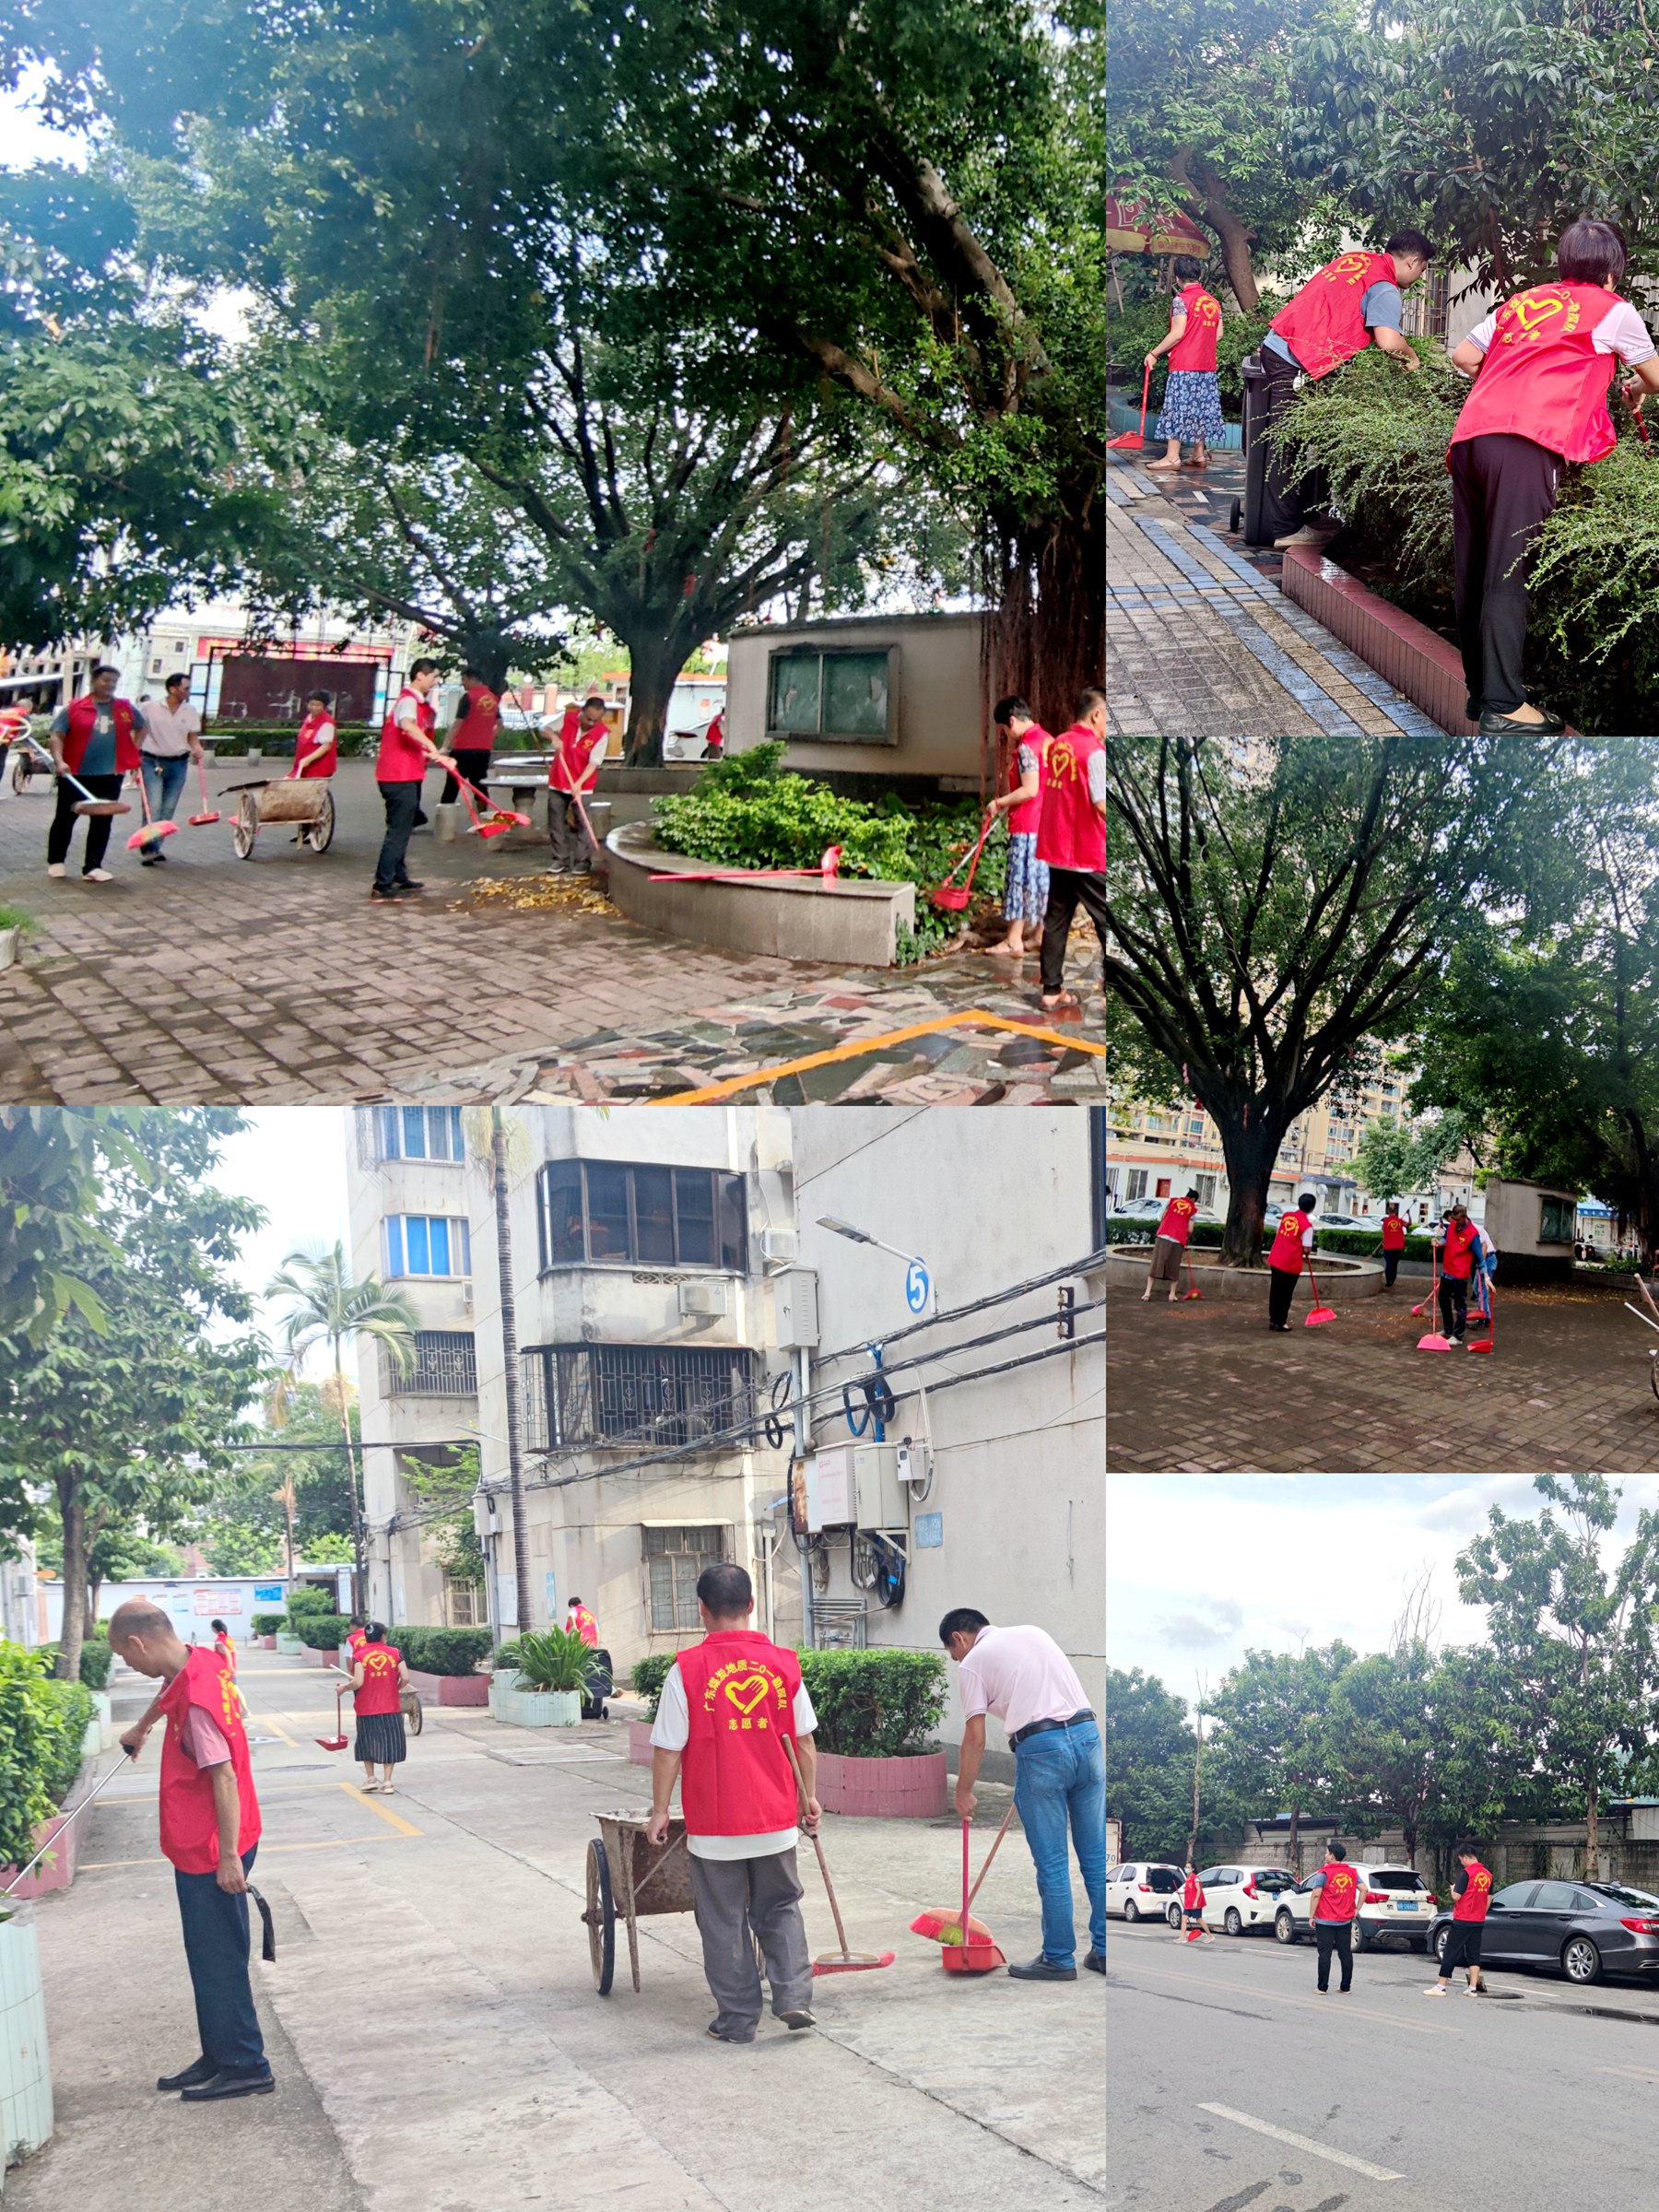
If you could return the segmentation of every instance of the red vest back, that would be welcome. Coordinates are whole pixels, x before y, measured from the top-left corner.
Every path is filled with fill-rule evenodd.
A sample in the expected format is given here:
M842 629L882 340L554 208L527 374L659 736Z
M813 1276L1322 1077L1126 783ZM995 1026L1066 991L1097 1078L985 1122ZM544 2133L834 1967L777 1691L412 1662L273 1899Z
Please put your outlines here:
M71 702L66 714L67 733L64 745L65 760L71 773L78 772L94 729L98 702L89 692ZM117 698L111 701L114 719L117 771L123 773L139 765L139 750L136 739L134 711L127 700Z
M363 1687L355 1692L355 1711L359 1715L393 1713L400 1710L398 1674L401 1653L398 1648L364 1640L353 1655L353 1665L362 1665L365 1677Z
M307 716L300 725L296 737L296 774L306 780L332 777L337 766L337 732L332 713L325 709ZM325 726L333 732L328 750L312 765L302 768L298 765L316 745L319 732Z
M498 730L500 702L497 694L480 682L466 686L466 696L470 705L467 716L453 734L453 742L464 745L468 749L483 750L494 747Z
M1303 1263L1302 1234L1310 1225L1310 1218L1295 1209L1288 1209L1283 1215L1269 1253L1268 1263L1270 1267L1298 1275L1302 1271Z
M1169 369L1173 371L1214 371L1217 367L1218 337L1222 316L1218 302L1196 281L1182 287L1179 296L1186 310L1184 334L1167 357Z
M585 794L592 787L591 780L585 781L594 752L608 741L608 726L602 721L584 731L567 713L549 771L549 781L553 788L566 792L573 791L580 783Z
M1465 1222L1461 1232L1453 1223L1448 1222L1445 1230L1441 1265L1442 1274L1455 1279L1467 1278L1473 1271L1473 1253L1477 1242L1478 1233L1473 1222Z
M1397 283L1397 275L1391 255L1357 251L1341 254L1309 280L1273 319L1269 328L1284 338L1309 376L1317 382L1371 344L1371 334L1362 318L1361 304L1366 291L1377 282Z
M1571 462L1594 463L1613 452L1617 441L1605 399L1618 365L1615 354L1594 352L1594 329L1621 301L1615 293L1594 285L1551 281L1512 297L1498 310L1493 338L1455 425L1451 444L1492 432L1519 434Z
M581 1637L584 1644L591 1648L597 1648L598 1633L596 1618L585 1606L576 1606L571 1607L571 1627Z
M1453 1915L1454 1921L1477 1924L1483 1922L1487 1916L1492 1887L1492 1877L1489 1871L1477 1863L1475 1866L1465 1869L1468 1878L1464 1893L1455 1900Z
M1189 1241L1191 1220L1198 1209L1195 1202L1184 1197L1175 1197L1171 1200L1160 1221L1157 1235L1170 1238L1184 1245Z
M405 687L382 725L375 772L377 782L385 782L421 781L429 762L429 755L409 737L396 721L397 709L406 700L416 701L418 727L430 740L435 729L435 709L410 687Z
M1088 764L1093 755L1103 752L1103 741L1088 724L1077 724L1049 740L1045 751L1036 858L1046 864L1079 872L1104 873L1106 853L1105 822L1088 796Z
M779 1832L796 1825L799 1801L794 1773L781 1738L794 1734L794 1700L802 1681L797 1656L755 1630L713 1632L677 1657L688 1707L689 1735L681 1770L682 1807L688 1832L694 1835L743 1835Z
M1384 1216L1381 1224L1382 1244L1383 1251L1404 1251L1406 1241L1406 1227L1404 1218L1399 1216Z
M1049 733L1034 723L1017 739L1010 788L1018 788L1021 779L1018 767L1018 749L1020 746L1030 747L1035 751L1039 763L1039 789L1036 797L1009 811L1007 826L1010 834L1036 834L1040 829L1042 806L1042 787L1047 748L1052 742Z
M205 1709L228 1742L239 1794L239 1853L244 1853L259 1841L261 1823L245 1730L230 1675L216 1652L193 1648L183 1668L163 1693L159 1704L165 1722L159 1784L160 1841L163 1853L181 1873L208 1873L219 1864L217 1815L210 1772L198 1768L182 1745L182 1724L192 1705Z
M1345 1862L1332 1862L1324 1866L1324 1884L1318 1893L1313 1918L1319 1922L1350 1922L1357 1914L1359 1884L1355 1869Z

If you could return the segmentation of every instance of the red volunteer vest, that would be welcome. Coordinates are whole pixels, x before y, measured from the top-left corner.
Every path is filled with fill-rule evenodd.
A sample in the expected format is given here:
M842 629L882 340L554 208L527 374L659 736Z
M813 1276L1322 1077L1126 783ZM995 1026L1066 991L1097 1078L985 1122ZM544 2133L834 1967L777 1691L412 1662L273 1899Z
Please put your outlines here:
M1104 819L1089 799L1088 765L1094 755L1104 751L1102 740L1088 724L1077 724L1049 740L1045 747L1036 858L1048 865L1079 872L1104 873L1107 839Z
M780 1737L794 1735L793 1701L802 1681L797 1657L755 1630L713 1632L677 1657L689 1711L689 1735L681 1770L682 1807L688 1830L693 1835L768 1834L794 1827L798 1818L798 1797L794 1773Z
M591 1648L596 1648L598 1643L598 1633L596 1621L591 1611L582 1605L572 1608L571 1616L571 1626L581 1637L584 1644Z
M1453 1916L1455 1922L1482 1924L1487 1916L1492 1887L1492 1875L1482 1865L1478 1864L1466 1869L1468 1879L1463 1895L1455 1900Z
M1268 1264L1271 1268L1298 1275L1303 1270L1302 1234L1310 1225L1310 1218L1291 1208L1283 1215L1269 1253Z
M1594 463L1611 453L1617 441L1605 400L1618 362L1616 355L1594 352L1594 329L1620 301L1617 294L1594 285L1551 281L1513 296L1498 310L1493 338L1455 425L1451 444L1492 433L1517 433L1572 462Z
M1183 1911L1191 1912L1201 1911L1206 1900L1204 1892L1195 1874L1187 1877L1182 1887L1182 1899Z
M307 716L300 725L296 736L296 775L303 780L328 778L333 776L337 767L337 730L332 714L324 710ZM321 732L325 728L330 732L327 750L311 767L300 766L308 753L314 749Z
M260 1840L261 1823L245 1730L229 1674L216 1653L193 1648L184 1666L159 1698L159 1711L165 1721L159 1786L160 1842L163 1853L181 1873L210 1873L219 1865L218 1823L210 1771L199 1769L182 1745L182 1724L191 1706L200 1706L210 1715L228 1743L239 1794L239 1854L244 1854Z
M215 1639L215 1650L226 1665L233 1678L237 1671L236 1648L233 1640L227 1634Z
M354 1629L349 1631L346 1641L354 1665L358 1652L369 1641L362 1629Z
M719 749L724 747L724 711L720 711L712 719L705 734L705 746L711 748Z
M1452 1223L1446 1226L1441 1272L1453 1279L1466 1279L1473 1271L1473 1253L1479 1234L1471 1221L1460 1232Z
M427 753L410 738L396 722L397 710L406 700L416 702L418 724L423 735L430 740L435 729L435 709L410 688L406 686L382 726L375 772L378 782L419 782L430 761Z
M1406 1226L1403 1218L1398 1216L1384 1216L1382 1224L1382 1245L1384 1252L1404 1250L1406 1242Z
M467 715L453 733L453 743L464 745L468 749L485 750L493 748L498 732L500 702L498 695L480 683L466 685L465 695L469 703Z
M1043 778L1047 750L1053 740L1048 733L1033 722L1016 741L1010 788L1018 788L1021 781L1018 758L1018 747L1030 747L1036 753L1039 765L1039 786L1037 796L1008 812L1007 826L1010 834L1036 834L1040 830L1042 807Z
M1171 1239L1183 1246L1188 1243L1191 1220L1198 1209L1195 1202L1184 1197L1171 1199L1159 1224L1159 1236Z
M1325 1883L1318 1893L1314 1915L1316 1921L1343 1923L1352 1921L1358 1912L1359 1882L1355 1869L1344 1862L1334 1862L1324 1865Z
M1397 275L1391 255L1357 251L1341 254L1315 275L1273 319L1269 328L1284 338L1308 375L1317 382L1363 349L1372 339L1363 319L1360 306L1366 291L1377 282L1397 283Z
M594 752L608 740L608 726L602 721L584 732L567 716L549 772L549 781L553 788L566 793L575 789L579 781L584 778ZM582 782L583 794L592 788L591 782Z
M1186 311L1183 335L1166 358L1171 371L1216 371L1218 335L1222 316L1218 302L1196 281L1183 287L1178 296Z
M353 1655L353 1665L364 1667L364 1685L354 1692L355 1711L359 1716L393 1713L400 1709L398 1674L401 1653L398 1648L364 1640Z
M78 771L94 728L98 702L89 692L72 702L67 711L67 733L64 742L64 758L71 774ZM138 766L140 758L136 738L134 709L126 700L118 698L112 700L115 729L117 771L123 773Z

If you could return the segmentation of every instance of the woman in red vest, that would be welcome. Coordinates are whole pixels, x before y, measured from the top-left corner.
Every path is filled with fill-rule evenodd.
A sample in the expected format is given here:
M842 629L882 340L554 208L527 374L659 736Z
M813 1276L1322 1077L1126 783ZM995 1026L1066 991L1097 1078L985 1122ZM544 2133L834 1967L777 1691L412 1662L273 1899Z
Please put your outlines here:
M1191 1225L1200 1206L1198 1187L1193 1185L1182 1197L1171 1197L1159 1222L1142 1301L1151 1301L1155 1281L1163 1280L1169 1284L1168 1302L1177 1302L1182 1265L1188 1253Z
M409 877L406 865L407 844L420 813L419 800L424 774L432 763L453 770L456 763L434 743L435 713L429 696L439 681L440 670L437 661L424 658L412 663L407 682L383 724L374 775L385 807L386 828L371 894L371 902L395 902L423 888Z
M1617 441L1605 401L1619 359L1646 391L1659 391L1659 353L1639 312L1612 289L1625 272L1626 250L1618 229L1605 222L1581 219L1564 230L1557 253L1558 280L1536 285L1509 299L1474 328L1451 354L1454 366L1476 381L1457 419L1447 458L1453 479L1455 600L1467 690L1466 711L1483 736L1518 731L1559 735L1565 722L1527 702L1523 674L1528 603L1526 566L1538 533L1555 508L1562 462L1592 464L1611 453Z
M352 1679L355 1693L356 1737L353 1755L364 1766L364 1793L394 1794L393 1769L406 1758L406 1739L400 1694L407 1683L408 1670L399 1649L387 1643L384 1625L372 1621L366 1624L363 1641L353 1653ZM381 1768L381 1781L375 1782L375 1766Z
M1167 354L1169 368L1162 406L1155 425L1155 436L1166 441L1165 456L1147 465L1152 471L1179 468L1183 441L1194 443L1193 467L1206 467L1210 447L1218 443L1225 430L1218 389L1218 343L1223 325L1220 305L1200 282L1200 265L1194 257L1176 257L1173 273L1180 288L1171 300L1170 332L1144 359L1148 369Z
M1080 1001L1064 986L1064 960L1073 918L1080 903L1093 923L1101 948L1103 971L1107 925L1105 900L1105 692L1090 686L1079 695L1077 722L1048 743L1043 764L1043 784L1034 857L1049 869L1049 891L1044 915L1040 964L1041 1004L1047 1011L1067 1015L1080 1012Z
M1423 276L1432 258L1432 244L1419 230L1402 229L1391 235L1381 253L1359 250L1340 254L1308 281L1275 316L1258 355L1265 373L1265 429L1270 429L1287 412L1300 380L1320 381L1373 343L1414 371L1419 359L1403 334L1404 290ZM1277 545L1324 542L1337 526L1333 522L1308 522L1308 508L1324 506L1327 498L1317 472L1299 480L1272 444L1267 449L1264 491L1264 524Z
M338 756L336 725L334 718L331 695L323 689L307 695L305 715L296 735L294 779L331 779L336 771Z
M461 776L481 792L486 788L500 721L500 699L476 667L464 668L464 691L449 737L449 745ZM448 775L438 804L452 806L458 799L460 787L455 771Z
M1304 1254L1312 1251L1315 1239L1312 1217L1317 1204L1315 1194L1306 1191L1300 1195L1297 1206L1283 1212L1268 1256L1270 1279L1268 1327L1278 1334L1288 1330L1288 1317L1298 1279L1303 1269Z
M603 700L594 695L584 701L573 724L569 711L559 734L549 771L548 828L553 854L553 874L588 872L593 859L571 794L592 795L609 735Z
M1004 917L1008 925L1004 940L989 948L993 956L1018 960L1026 957L1026 931L1041 931L1051 888L1049 868L1036 857L1037 835L1041 820L1042 769L1051 737L1032 717L1028 702L1014 695L997 701L993 718L999 731L1013 742L1010 790L989 802L992 816L1006 814L1009 845L1005 884Z
M118 800L124 775L141 767L139 738L145 726L142 711L114 692L119 670L105 664L93 669L90 691L61 709L51 724L50 745L58 775L56 809L47 837L48 876L63 879L76 817L74 810L85 794L65 779L65 770L97 800ZM87 881L104 883L113 879L102 865L111 834L112 818L105 816L86 817L86 840L82 873Z
M1479 1249L1480 1230L1469 1220L1465 1207L1460 1201L1450 1208L1441 1238L1434 1240L1441 1249L1439 1302L1443 1332L1453 1346L1463 1346L1467 1320L1467 1299Z

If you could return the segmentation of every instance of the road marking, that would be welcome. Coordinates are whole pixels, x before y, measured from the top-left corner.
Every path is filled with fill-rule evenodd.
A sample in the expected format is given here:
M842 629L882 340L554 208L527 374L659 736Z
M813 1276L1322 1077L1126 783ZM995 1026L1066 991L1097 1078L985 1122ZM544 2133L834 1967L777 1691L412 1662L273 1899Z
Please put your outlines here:
M406 1821L381 1803L377 1797L368 1796L353 1783L342 1782L337 1786L344 1792L381 1817L401 1834L411 1837L419 1837L423 1832L419 1829Z
M274 1715L262 1713L257 1717L261 1723L274 1730L282 1742L289 1747L298 1749L301 1747L293 1737L288 1735L281 1724Z
M1216 2103L1202 2103L1197 2109L1228 2120L1289 2146L1299 2151L1323 2159L1378 2182L1386 2182L1406 2178L1402 2173L1384 2169L1355 2156L1333 2148L1265 2121Z
M275 1853L288 1853L333 1848L359 1847L366 1842L393 1840L371 1833L364 1836L276 1844L262 1841L259 1847L261 1861ZM171 1864L161 1856L112 1862L78 1862L78 1872L166 1865ZM411 1830L407 1833L418 1836L422 1831Z
M694 1089L649 1100L653 1105L687 1105L716 1101L790 1074L797 1074L957 1028L982 1027L1028 1037L1104 1059L1106 1048L1078 1035L1065 1034L1042 1025L1018 1022L981 1009L970 1009L879 1035L850 1041L837 1047Z
M1650 2084L1659 2082L1659 2072L1641 2068L1616 2066L1600 2066L1596 2071Z
M1331 2001L1324 1997L1306 1998L1248 1987L1235 1982L1203 1976L1165 1972L1137 1965L1115 1970L1121 1972L1142 1974L1184 1986L1195 1984L1227 1992L1230 1995L1317 2010L1331 2018ZM1441 2023L1402 2018L1366 2007L1346 2005L1338 2017L1368 2019L1411 2032L1458 2036L1463 2031Z

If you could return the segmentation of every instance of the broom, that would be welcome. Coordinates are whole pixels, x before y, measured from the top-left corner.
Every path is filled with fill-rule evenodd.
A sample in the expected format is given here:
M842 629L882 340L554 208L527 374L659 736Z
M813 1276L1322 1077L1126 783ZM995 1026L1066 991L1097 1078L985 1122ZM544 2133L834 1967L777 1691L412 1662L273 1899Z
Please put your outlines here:
M155 818L151 814L142 768L136 777L144 818L143 823L126 841L127 850L140 850L157 846L168 837L177 833L178 825L171 820Z
M880 1954L854 1953L849 1949L836 1896L819 1838L815 1831L811 1837L841 1946L840 1952L825 1954L813 1961L812 1972L815 1976L842 1971L884 1968L894 1963L896 1954L890 1949ZM803 1823L806 1818L807 1794L793 1736L785 1732L782 1738L797 1785Z
M126 814L132 810L129 804L120 800L101 800L94 797L87 786L65 768L59 770L52 755L25 731L23 739L41 759L83 796L73 810L77 817L105 818Z
M1107 442L1107 450L1137 451L1145 446L1145 430L1151 370L1147 365L1144 374L1139 431L1124 433Z
M211 809L206 782L204 764L199 759L196 762L204 811L187 817L189 826L208 826L218 823L221 818L220 813L216 809Z
M971 1949L992 1943L991 1931L983 1923L971 1916L971 1906L987 1875L997 1850L1012 1820L1015 1807L1011 1802L971 1891L966 1889L962 1908L935 1908L924 1910L910 1924L910 1931L952 1947L962 1946ZM965 1854L968 1823L964 1823Z
M1193 1268L1190 1243L1185 1251L1185 1255L1189 1285L1188 1289L1178 1302L1202 1301L1203 1294L1196 1285Z
M1451 1348L1450 1341L1436 1328L1420 1337L1417 1347L1419 1351L1449 1352ZM1438 1260L1439 1247L1431 1238L1431 1288L1430 1300L1423 1303L1432 1306L1437 1302L1438 1288ZM1423 1305L1419 1305L1413 1312L1419 1314L1423 1312Z

